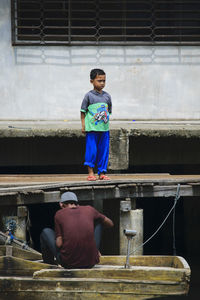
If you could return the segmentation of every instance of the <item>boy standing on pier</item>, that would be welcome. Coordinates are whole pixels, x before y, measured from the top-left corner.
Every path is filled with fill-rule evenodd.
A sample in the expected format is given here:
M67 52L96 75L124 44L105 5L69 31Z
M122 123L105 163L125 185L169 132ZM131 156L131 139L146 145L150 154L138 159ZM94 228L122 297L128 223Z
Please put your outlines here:
M97 179L94 173L94 168L96 163L97 163L99 179L102 180L110 180L109 176L106 176L109 154L109 116L112 111L112 107L111 96L107 92L103 91L104 86L105 88L106 75L104 71L100 69L93 69L90 73L90 81L93 85L94 88L86 94L82 102L81 109L81 116L82 132L86 134L86 145L85 160L84 165L88 166L88 175L87 179L90 181L96 181Z

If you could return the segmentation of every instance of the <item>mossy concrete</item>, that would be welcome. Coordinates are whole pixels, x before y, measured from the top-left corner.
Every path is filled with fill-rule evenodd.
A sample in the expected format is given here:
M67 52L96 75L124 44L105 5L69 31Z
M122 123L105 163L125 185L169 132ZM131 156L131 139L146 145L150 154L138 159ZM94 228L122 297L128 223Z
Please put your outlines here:
M173 120L169 121L133 121L111 120L110 133L110 147L109 170L126 170L131 166L139 165L178 164L199 163L199 147L198 147L200 136L200 121L177 121ZM81 131L81 121L61 121L57 120L47 121L16 121L8 120L6 121L0 121L0 139L2 163L3 166L28 165L30 153L32 158L32 165L63 165L82 165L84 158L84 147L85 136ZM189 142L193 140L195 147ZM53 152L58 155L52 155Z
M152 137L173 136L189 138L196 137L200 137L200 120L192 121L188 120L182 121L174 121L176 120L168 121L136 121L124 120L126 121L118 120L111 120L111 124L110 127L111 133L118 131L127 136L147 136ZM9 120L5 121L0 121L0 138L23 137L65 137L78 137L83 136L81 129L81 125L80 121L62 121L58 120L52 121L18 121Z

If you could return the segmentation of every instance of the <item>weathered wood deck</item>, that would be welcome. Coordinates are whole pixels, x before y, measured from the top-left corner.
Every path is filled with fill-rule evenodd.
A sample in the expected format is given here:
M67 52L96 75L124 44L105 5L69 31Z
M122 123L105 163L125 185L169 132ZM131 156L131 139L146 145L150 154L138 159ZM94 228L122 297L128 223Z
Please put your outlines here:
M121 199L130 198L134 199L144 197L174 197L176 193L178 184L180 184L180 196L200 196L200 175L181 175L159 174L114 174L110 175L111 181L102 181L88 182L86 179L87 175L83 174L76 175L74 174L42 174L40 175L0 175L0 205L26 205L36 203L40 203L59 202L60 193L68 190L73 191L76 193L80 201L87 201L111 199Z
M0 299L6 300L12 297L17 300L27 299L36 300L44 300L48 298L49 300L62 299L79 299L83 300L110 299L130 300L134 299L141 300L170 295L187 295L189 289L190 275L190 268L186 261L181 257L173 256L135 256L130 257L131 268L125 270L124 265L126 260L126 256L101 256L100 264L91 269L66 269L41 263L35 260L36 258L34 254L34 261L30 261L31 253L28 255L27 251L21 249L21 252L12 250L13 256L9 255L5 256L7 246L0 246ZM22 252L25 252L26 259L21 258Z

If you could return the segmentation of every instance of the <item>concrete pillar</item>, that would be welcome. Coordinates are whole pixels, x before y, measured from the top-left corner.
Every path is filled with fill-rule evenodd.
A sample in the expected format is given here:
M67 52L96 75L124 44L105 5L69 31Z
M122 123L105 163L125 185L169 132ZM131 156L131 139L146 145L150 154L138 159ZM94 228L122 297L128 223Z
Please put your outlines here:
M138 248L143 242L143 210L141 209L131 209L131 207L135 206L131 201L129 198L128 200L122 201L120 203L120 226L119 230L120 238L120 255L126 255L127 253L127 244L128 242L126 237L124 234L124 229L132 229L137 231L137 235L135 236L131 242L131 253L134 249L138 249L131 255L142 255L143 253L143 247Z
M129 165L129 135L127 130L122 129L118 130L113 130L112 128L110 136L110 149L109 160L108 169L115 170L124 170L128 169Z
M131 228L137 231L137 234L132 241L132 249L138 249L132 254L135 255L142 255L143 253L143 247L137 248L142 245L143 241L143 210L141 209L134 209L136 210L131 210L130 212Z

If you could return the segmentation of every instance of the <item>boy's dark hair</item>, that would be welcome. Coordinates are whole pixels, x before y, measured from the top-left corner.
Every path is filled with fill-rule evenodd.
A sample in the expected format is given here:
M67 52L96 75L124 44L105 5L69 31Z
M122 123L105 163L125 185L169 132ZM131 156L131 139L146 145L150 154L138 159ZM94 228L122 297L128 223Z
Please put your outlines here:
M105 75L105 72L101 69L92 69L90 73L90 78L91 80L95 79L97 75Z

